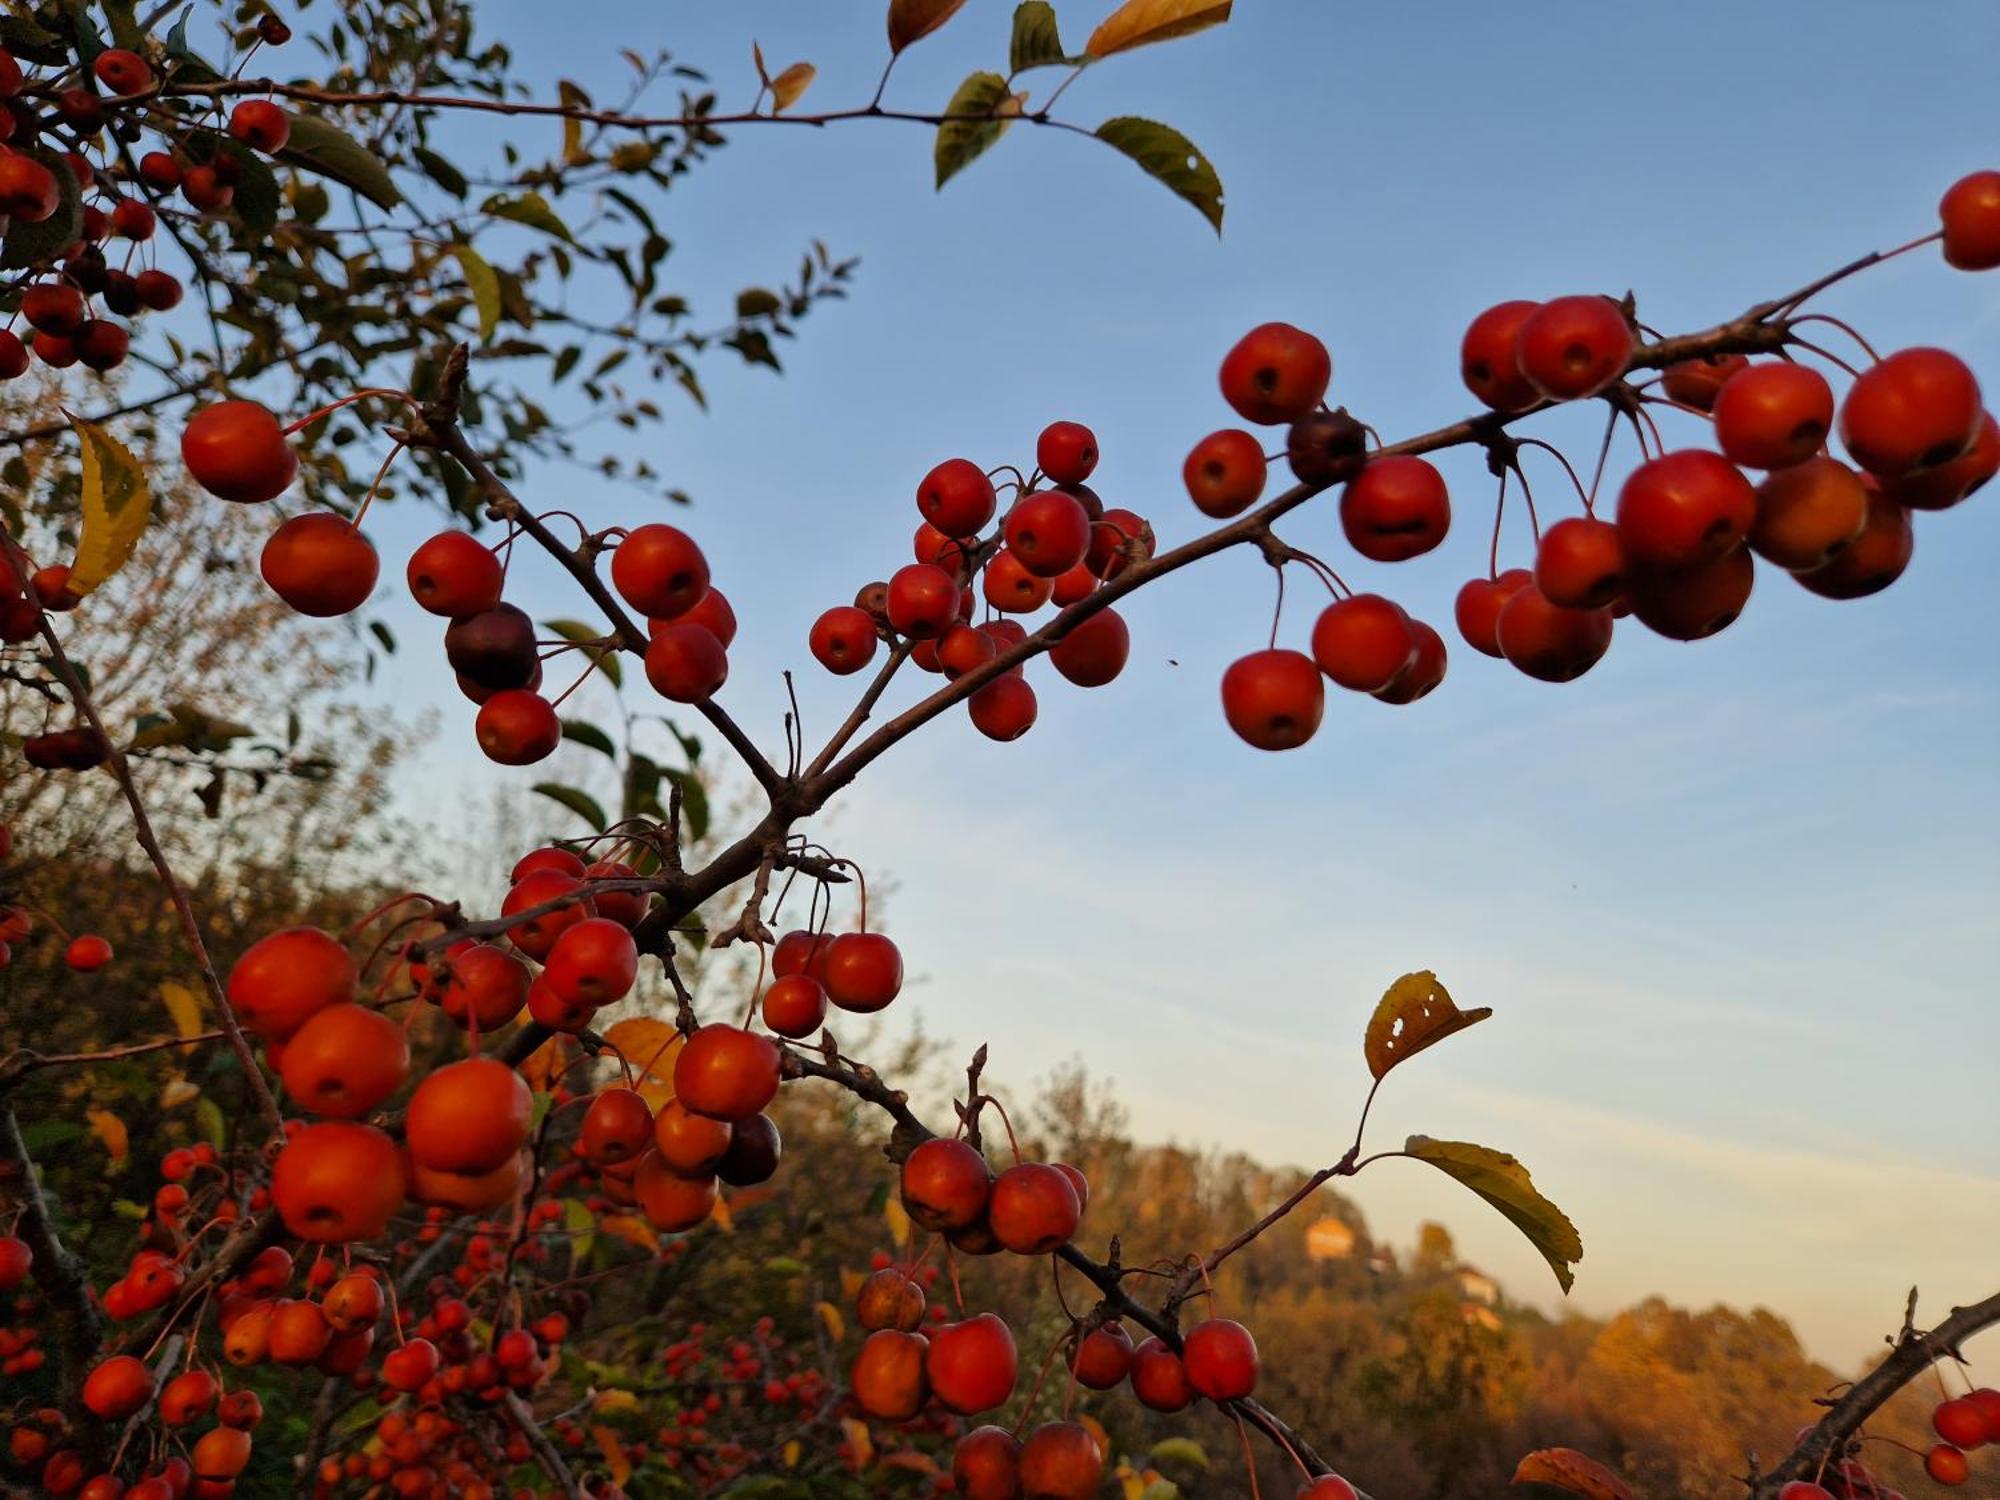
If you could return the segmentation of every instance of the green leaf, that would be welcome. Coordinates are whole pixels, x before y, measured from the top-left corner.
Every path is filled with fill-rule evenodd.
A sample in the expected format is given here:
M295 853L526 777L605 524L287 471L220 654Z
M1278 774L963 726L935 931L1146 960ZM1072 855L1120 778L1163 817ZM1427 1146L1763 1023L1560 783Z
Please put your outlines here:
M538 1130L553 1104L553 1095L547 1091L540 1091L531 1095L531 1116L528 1129L531 1135Z
M423 146L413 147L413 156L424 173L435 183L453 196L463 199L468 193L469 183L461 171L446 158Z
M78 595L86 595L116 573L128 562L151 519L152 497L144 471L131 453L103 427L71 416L71 424L79 435L82 454L81 502L82 525L68 586Z
M612 740L602 729L586 721L565 718L561 722L561 738L599 751L613 760L617 760L617 750Z
M564 1226L570 1236L572 1272L586 1259L594 1245L596 1217L584 1202L573 1199L565 1201Z
M1402 976L1385 992L1367 1026L1364 1041L1364 1053L1373 1078L1380 1079L1402 1061L1440 1040L1492 1016L1489 1006L1462 1012L1432 971L1421 971Z
M965 79L949 101L945 114L975 117L947 120L938 127L934 148L936 187L940 187L993 144L1004 132L1010 120L997 114L1003 105L1012 102L1006 79L994 72L975 72Z
M277 155L280 160L353 189L382 208L395 208L403 199L379 156L321 117L305 113L292 114L288 143Z
M1519 1228L1550 1265L1565 1293L1573 1285L1573 1266L1583 1254L1579 1233L1564 1213L1534 1188L1528 1171L1513 1156L1471 1143L1442 1141L1419 1135L1408 1138L1404 1152L1438 1168L1484 1198Z
M386 623L378 620L369 621L369 631L388 654L395 654L397 647L395 636Z
M73 171L59 155L37 148L17 152L40 163L54 174L59 189L59 204L50 218L37 223L13 222L0 244L0 267L15 269L37 264L50 258L76 240L81 233L82 211L80 190Z
M1154 1444L1149 1451L1149 1458L1158 1461L1170 1461L1184 1463L1204 1471L1211 1467L1210 1460L1203 1446L1193 1439L1181 1436L1165 1438Z
M131 1200L121 1198L113 1200L110 1206L115 1215L120 1217L141 1222L147 1217L148 1211L145 1206Z
M491 265L469 244L459 244L452 247L452 252L459 264L473 298L478 317L480 338L483 343L490 342L501 315L501 288L498 276Z
M965 5L966 0L890 0L887 18L888 38L892 53L897 54L943 25Z
M237 173L230 205L246 228L259 232L268 230L278 222L282 207L282 192L275 174L265 158L234 139L224 137L217 148L229 157Z
M806 1264L794 1258L786 1256L772 1256L763 1263L763 1269L770 1273L790 1277L804 1274L810 1269Z
M492 216L532 227L566 242L575 243L572 232L541 195L534 193L517 195L496 195L487 199L482 206L482 211Z
M574 644L585 645L600 641L607 633L604 628L590 625L584 622L566 618L543 620L543 627L565 640Z
M530 789L555 801L585 820L597 831L602 832L607 825L606 817L596 800L578 789L555 783L537 783Z
M1015 10L1010 48L1010 71L1017 73L1043 66L1062 64L1070 61L1061 43L1056 14L1048 0L1024 0Z
M226 1148L228 1135L227 1122L219 1105L212 1099L205 1095L195 1103L195 1116L197 1127L203 1138L219 1150Z
M736 317L744 319L770 315L779 311L783 304L776 294L765 288L754 287L746 289L738 294L736 305Z
M1224 211L1222 183L1206 157L1184 136L1169 126L1136 117L1119 117L1105 122L1096 132L1097 136L1139 164L1142 168L1196 208L1220 235Z

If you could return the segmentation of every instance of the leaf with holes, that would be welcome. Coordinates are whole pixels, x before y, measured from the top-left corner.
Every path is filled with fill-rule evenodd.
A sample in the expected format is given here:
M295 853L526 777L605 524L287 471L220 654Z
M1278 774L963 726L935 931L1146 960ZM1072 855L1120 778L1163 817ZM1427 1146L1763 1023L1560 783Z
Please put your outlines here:
M69 581L70 590L80 596L88 594L127 564L152 517L152 498L144 470L131 453L103 427L71 416L70 420L79 437L82 454L81 498L82 524Z
M888 41L893 54L897 54L945 24L962 8L967 0L891 0L887 16Z
M1010 71L1017 73L1040 67L1070 62L1061 42L1056 14L1048 0L1023 0L1014 13L1009 58Z
M1573 1449L1553 1448L1530 1453L1519 1462L1511 1483L1515 1486L1536 1486L1539 1490L1580 1497L1584 1500L1634 1500L1633 1491L1606 1466Z
M1128 0L1101 23L1085 45L1089 57L1100 58L1145 45L1175 39L1228 21L1231 13L1231 0Z
M1117 117L1102 124L1095 133L1197 209L1220 234L1224 212L1222 183L1212 164L1186 137L1172 127L1138 117Z
M479 324L479 333L482 343L490 342L499 322L502 310L502 296L499 278L493 267L468 243L452 246L452 253L458 262L472 296Z
M1548 1262L1565 1293L1573 1285L1573 1264L1581 1259L1583 1251L1578 1230L1562 1211L1534 1188L1528 1170L1513 1156L1471 1143L1437 1140L1419 1135L1408 1138L1405 1153L1433 1165L1481 1196L1518 1227Z
M1385 992L1367 1026L1363 1050L1372 1076L1379 1080L1397 1064L1445 1038L1490 1017L1490 1006L1462 1012L1432 971L1421 971L1401 977Z
M324 119L307 113L293 113L286 146L276 154L277 159L346 186L385 209L396 208L403 198L382 162L382 158Z
M534 784L531 790L553 800L585 820L597 831L602 832L607 825L605 814L596 800L581 790L561 784L544 782Z
M936 184L939 188L999 139L1011 121L1001 111L1013 101L1005 79L995 72L975 72L963 81L947 105L945 114L959 118L948 119L938 127L934 148Z

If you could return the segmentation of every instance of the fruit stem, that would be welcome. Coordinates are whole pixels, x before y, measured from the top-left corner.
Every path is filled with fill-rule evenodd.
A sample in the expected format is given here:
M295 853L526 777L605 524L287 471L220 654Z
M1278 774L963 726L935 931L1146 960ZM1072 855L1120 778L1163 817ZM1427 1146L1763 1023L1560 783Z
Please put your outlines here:
M311 424L365 398L378 397L402 401L413 410L421 410L419 403L407 392L372 387L362 389L318 409L282 428L282 435L289 437Z

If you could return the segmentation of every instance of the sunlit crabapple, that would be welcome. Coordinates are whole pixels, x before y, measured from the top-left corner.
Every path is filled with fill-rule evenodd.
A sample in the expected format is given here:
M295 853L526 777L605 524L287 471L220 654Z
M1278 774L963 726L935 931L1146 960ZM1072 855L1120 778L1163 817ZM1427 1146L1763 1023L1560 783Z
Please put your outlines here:
M1075 685L1090 688L1107 685L1122 672L1130 654L1130 633L1125 621L1115 610L1107 607L1084 619L1050 649L1049 660L1058 673Z
M922 1334L883 1329L873 1332L862 1344L849 1374L849 1385L859 1406L868 1414L884 1421L903 1421L918 1414L929 1394L924 1357L929 1343Z
M1048 489L1023 496L1009 511L1002 528L1008 550L1027 571L1041 578L1054 578L1082 562L1090 543L1091 522L1075 498L1061 489Z
M1157 1336L1143 1340L1134 1351L1129 1378L1134 1394L1141 1404L1152 1410L1169 1413L1181 1410L1194 1400L1196 1392L1189 1382L1186 1369L1179 1354Z
M383 1380L391 1389L406 1393L415 1393L436 1377L441 1361L437 1347L429 1339L413 1338L384 1355L381 1372Z
M802 929L795 929L784 934L774 947L771 960L772 974L778 978L794 974L806 974L818 980L823 976L825 955L833 939L833 934L822 932L816 933Z
M359 977L352 957L334 936L317 927L296 926L265 935L242 953L230 970L225 987L230 1006L248 1029L265 1039L283 1040L291 1036L318 1010L354 1000Z
M1051 580L1033 575L1010 549L1002 548L987 563L982 576L982 593L987 602L997 610L1013 613L1031 613L1049 602L1053 588Z
M768 1037L718 1022L703 1026L687 1039L675 1058L673 1074L676 1097L690 1109L720 1120L737 1121L762 1110L776 1094L780 1073L780 1054Z
M70 586L71 569L68 565L56 564L36 569L30 580L30 592L41 609L51 612L65 612L75 609L81 602L81 598Z
M1019 1454L1022 1495L1037 1500L1089 1500L1100 1492L1105 1462L1099 1441L1088 1428L1077 1422L1063 1420L1044 1423L1029 1434Z
M1471 321L1461 343L1461 377L1469 392L1492 410L1509 413L1523 411L1540 401L1540 393L1521 371L1517 357L1521 327L1541 304L1528 300L1505 301L1485 310Z
M1883 481L1886 495L1911 509L1938 510L1957 504L1988 483L2000 469L2000 426L1990 412L1984 414L1976 440L1960 457L1942 465L1914 470Z
M109 963L113 956L112 944L97 934L81 934L72 939L65 951L65 963L72 971L86 973L95 972Z
M139 176L146 185L160 192L170 192L179 187L182 179L182 168L171 154L158 150L145 153L139 161Z
M113 1355L94 1366L85 1379L81 1391L81 1399L93 1414L102 1420L117 1421L133 1415L151 1400L155 1389L153 1372L143 1361L132 1355Z
M162 1422L171 1427L181 1427L206 1416L213 1408L220 1394L219 1384L214 1375L205 1370L189 1369L169 1379L161 1390L157 1410Z
M648 893L637 889L615 890L604 888L603 882L631 881L638 877L634 867L621 861L600 861L587 865L584 874L588 884L590 904L596 915L629 929L637 925L646 913L649 900Z
M132 96L146 89L153 81L153 70L143 57L127 48L109 48L99 53L92 63L92 71L99 83L116 96Z
M1849 388L1839 413L1839 435L1858 466L1883 477L1950 462L1968 450L1977 436L1985 410L1977 380L1961 359L1943 349L1916 347L1890 354L1862 372Z
M1949 1443L1941 1443L1934 1446L1924 1455L1924 1467L1928 1476L1941 1485L1952 1487L1966 1483L1970 1473L1969 1461L1964 1451Z
M482 704L476 717L475 737L484 755L501 765L522 766L539 762L554 752L561 741L562 724L553 706L539 694L524 688L499 691Z
M874 655L878 642L875 624L866 612L853 606L835 606L820 614L809 634L809 649L822 666L837 675L849 675L866 667Z
M900 1198L912 1221L925 1230L941 1232L963 1229L984 1222L994 1179L982 1154L964 1141L939 1137L918 1144L903 1161L900 1179Z
M1385 686L1374 691L1371 696L1386 703L1401 706L1415 702L1433 691L1443 680L1449 662L1443 637L1426 622L1412 618L1409 625L1418 646L1413 660Z
M726 649L732 644L738 631L738 621L725 595L712 585L685 613L678 617L680 623L699 625L709 630ZM649 621L649 635L665 627L663 622Z
M1296 478L1308 484L1327 484L1353 474L1365 458L1367 433L1361 422L1344 409L1310 412L1293 423L1287 432L1286 459Z
M1274 648L1251 653L1232 663L1222 675L1221 694L1225 717L1236 734L1254 747L1270 751L1295 748L1309 740L1318 728L1324 711L1324 678L1311 658L1294 650Z
M25 155L10 154L0 157L0 213L20 223L40 223L53 216L61 204L61 189L55 176L46 166Z
M664 1163L674 1171L690 1177L712 1173L728 1148L734 1128L731 1123L694 1112L677 1099L668 1101L651 1119L651 1144Z
M1123 1382L1130 1370L1134 1351L1133 1343L1123 1324L1114 1320L1091 1330L1078 1339L1069 1357L1069 1365L1077 1383L1091 1390L1109 1390Z
M1241 513L1255 503L1264 489L1269 466L1261 444L1254 435L1241 429L1223 429L1206 436L1191 449L1183 465L1183 481L1196 508L1209 517L1223 520Z
M1566 517L1544 532L1537 548L1533 579L1549 602L1566 608L1595 609L1610 606L1622 593L1626 562L1618 531L1615 525L1592 516Z
M1190 1385L1203 1396L1215 1401L1235 1400L1250 1395L1256 1386L1259 1364L1256 1344L1248 1329L1229 1319L1211 1318L1193 1327L1183 1338L1182 1360Z
M1032 688L1021 675L1004 674L979 687L967 700L968 713L974 726L987 738L1002 742L1018 739L1034 726L1038 712L1037 698Z
M66 282L43 282L30 286L21 293L20 314L37 332L71 336L80 332L88 316L85 300L78 288Z
M337 1004L318 1011L286 1042L280 1071L288 1096L302 1108L317 1114L350 1119L368 1114L396 1092L409 1077L410 1051L407 1035L399 1022L382 1012L356 1004Z
M1865 525L1868 513L1868 490L1859 475L1838 460L1822 456L1771 473L1757 488L1757 515L1748 536L1749 547L1763 558L1791 571L1808 571L1823 566L1853 542Z
M638 952L633 936L625 926L607 917L596 915L572 925L559 936L546 961L543 977L567 1001L601 1007L625 998L637 980Z
M1304 1481L1293 1500L1359 1500L1358 1492L1351 1483L1339 1475L1325 1474ZM1781 1500L1800 1500L1800 1497L1781 1496Z
M1650 567L1686 567L1718 556L1742 542L1755 520L1756 493L1742 473L1723 456L1703 449L1682 449L1648 460L1632 472L1621 487L1615 512L1619 539L1629 563Z
M234 185L224 179L218 167L212 164L203 163L189 166L183 174L180 189L182 196L189 205L199 213L218 213L232 205L235 190Z
M1011 1398L1018 1375L1018 1355L1012 1332L1002 1319L989 1311L932 1329L925 1360L927 1378L935 1399L948 1410L960 1415L974 1415L995 1409Z
M854 932L836 935L825 954L819 975L832 1004L846 1011L865 1014L880 1011L893 1001L900 990L904 968L898 946L883 933Z
M969 625L954 624L933 644L939 670L946 676L954 679L976 669L994 656L997 648L989 635Z
M942 461L927 474L917 490L917 506L926 521L948 537L974 536L992 519L998 503L992 482L978 465L963 457Z
M449 617L475 615L499 605L505 575L498 557L468 532L450 529L428 538L411 553L406 569L406 580L412 596L420 607L433 614Z
M916 562L935 564L962 580L968 571L968 548L963 540L951 537L926 522L920 522L913 536L913 556Z
M663 628L649 643L643 660L647 679L657 692L672 701L691 704L706 701L726 683L728 672L727 655L722 645L706 627L677 621Z
M1973 172L1955 182L1945 193L1939 205L1943 256L1948 264L1962 270L1982 270L2000 267L2000 171L1989 170Z
M870 1330L892 1327L904 1331L913 1331L922 1324L927 1301L923 1288L915 1278L903 1269L892 1266L874 1272L864 1281L856 1297L856 1315L861 1326Z
M154 311L167 311L178 305L183 298L183 287L179 279L167 272L155 268L139 272L135 279L135 287L142 305Z
M1100 578L1110 580L1119 576L1130 563L1148 561L1154 554L1156 539L1150 523L1135 512L1122 508L1113 508L1104 511L1092 524L1090 545L1084 560L1087 567Z
M761 1003L761 1014L765 1025L776 1034L794 1039L810 1037L823 1025L830 1001L824 985L810 975L799 973L777 977L767 989Z
M1635 569L1627 580L1626 597L1633 615L1644 625L1671 640L1694 641L1717 633L1737 620L1752 591L1755 569L1749 549L1740 546L1719 557L1682 569Z
M515 1155L526 1140L533 1114L533 1096L526 1083L514 1069L491 1057L472 1057L438 1067L421 1079L410 1098L404 1120L405 1138L412 1160L436 1171L472 1174L494 1171Z
M1965 1396L1941 1401L1933 1410L1931 1421L1935 1433L1946 1442L1962 1448L1978 1447L1988 1440L1989 1432L1985 1415L1978 1404Z
M152 207L140 199L123 199L111 212L110 220L112 232L118 237L136 242L151 240L157 228L157 217Z
M270 101L253 99L240 102L232 110L228 124L229 134L253 150L267 154L273 154L283 149L289 139L291 127L290 117L283 109Z
M1513 592L1500 611L1495 635L1504 658L1528 676L1547 682L1567 682L1584 674L1604 656L1612 639L1613 621L1609 610L1571 610L1552 604L1531 581Z
M1717 394L1712 408L1717 444L1733 463L1772 471L1803 462L1820 452L1833 425L1835 403L1831 386L1818 371L1801 364L1780 360L1751 365L1732 376Z
M1256 425L1272 425L1296 421L1319 405L1330 383L1332 364L1326 348L1315 336L1280 321L1255 326L1236 343L1222 361L1219 378L1223 396L1240 417Z
M1047 1163L1022 1162L1002 1172L994 1181L987 1207L987 1221L1002 1246L1015 1254L1043 1255L1069 1242L1078 1228L1082 1210L1075 1191L1066 1175Z
M1079 484L1086 480L1098 462L1099 452L1095 435L1086 425L1071 421L1058 421L1048 425L1038 437L1036 451L1037 465L1055 485Z
M890 625L897 633L916 640L930 640L941 636L958 617L960 587L945 570L934 565L913 563L897 570L889 581L886 607Z
M60 335L39 332L35 335L30 347L35 358L42 364L52 369L66 369L76 365L80 356L74 339Z
M954 1493L963 1500L1020 1500L1019 1440L1003 1426L986 1425L974 1429L961 1437L954 1446L951 1472Z
M695 605L710 586L709 566L699 546L684 532L663 523L649 523L629 531L612 552L610 572L614 588L627 603L650 619L674 620Z
M291 484L297 473L297 458L274 416L263 405L247 400L229 400L205 407L190 417L181 439L181 457L190 474L206 491L222 499L239 503L259 503L273 499Z
M1599 295L1564 296L1543 303L1521 323L1516 349L1520 371L1537 390L1553 400L1573 400L1593 396L1622 376L1634 348L1634 332L1625 311L1609 299Z
M531 958L544 960L564 930L588 915L579 902L565 904L509 925L507 936L513 946ZM512 917L580 892L581 884L577 878L557 869L542 868L528 872L513 882L501 905L502 917Z
M1313 660L1325 675L1342 688L1371 693L1388 685L1416 656L1416 639L1406 612L1392 601L1375 594L1361 594L1334 601L1324 609L1316 620L1311 639Z
M310 1125L291 1138L275 1158L270 1195L288 1231L302 1240L318 1243L341 1243L376 1238L403 1202L405 1177L401 1153L386 1134L370 1126L336 1120Z
M1434 549L1443 539L1450 527L1449 496L1441 474L1424 459L1409 455L1392 455L1372 460L1342 491L1340 517L1344 534L1358 553L1380 563L1403 561Z
M577 1137L577 1149L586 1160L599 1166L634 1160L654 1141L656 1121L652 1110L635 1090L619 1087L606 1087L595 1096L586 1111Z
M1811 592L1836 600L1858 599L1882 591L1903 574L1913 554L1914 534L1908 509L1883 494L1879 488L1869 486L1867 519L1856 538L1822 567L1793 573L1800 583Z
M328 512L309 512L286 521L265 543L259 561L260 572L267 584L293 609L308 616L325 618L347 614L366 602L379 576L379 559L373 545L348 519Z

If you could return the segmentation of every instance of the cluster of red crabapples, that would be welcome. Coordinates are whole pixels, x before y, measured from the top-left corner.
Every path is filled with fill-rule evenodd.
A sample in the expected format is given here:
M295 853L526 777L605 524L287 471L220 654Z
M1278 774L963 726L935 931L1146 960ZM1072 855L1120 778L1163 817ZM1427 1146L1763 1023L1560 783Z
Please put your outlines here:
M1955 1487L1966 1483L1970 1476L1969 1452L1984 1445L2000 1444L2000 1391L1989 1387L1970 1390L1963 1396L1941 1400L1932 1412L1932 1425L1941 1441L1921 1455L1927 1476L1939 1485ZM1815 1479L1790 1481L1779 1490L1779 1500L1905 1500L1901 1493L1886 1487L1860 1459L1844 1458L1827 1466ZM1801 1429L1797 1439L1803 1442L1813 1429Z
M32 267L34 277L20 288L13 310L31 331L26 342L10 327L0 330L0 381L19 377L33 361L57 370L79 364L102 373L123 364L130 347L129 318L177 307L185 291L179 277L153 265L134 266L135 257L148 259L163 214L218 215L228 213L249 152L267 156L283 150L291 133L290 115L267 99L238 102L220 131L192 123L160 138L155 150L133 151L142 127L160 128L148 106L158 96L157 62L123 47L102 50L74 75L65 66L43 77L25 72L18 57L0 48L0 212L11 225L44 225L75 201L77 236ZM284 28L263 27L266 41L283 41Z

